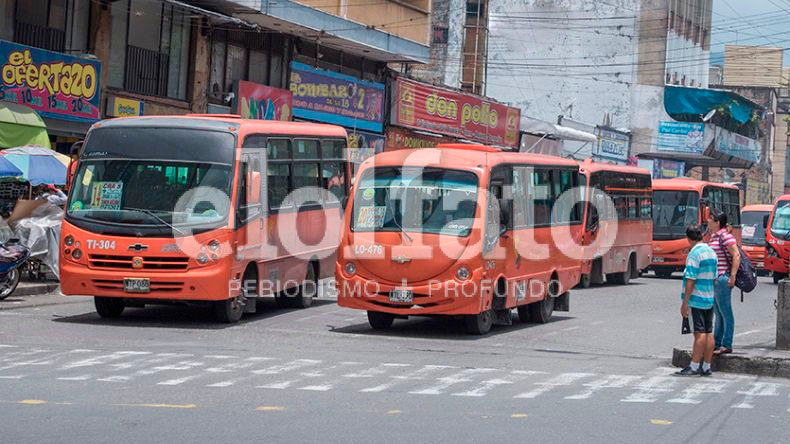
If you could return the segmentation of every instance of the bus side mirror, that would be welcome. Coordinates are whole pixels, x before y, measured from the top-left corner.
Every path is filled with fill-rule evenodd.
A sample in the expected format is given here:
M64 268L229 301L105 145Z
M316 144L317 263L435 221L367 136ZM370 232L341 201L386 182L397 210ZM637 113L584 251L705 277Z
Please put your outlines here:
M256 171L248 173L247 181L246 198L248 205L259 204L261 199L261 173Z
M349 199L350 198L346 195L345 195L341 197L340 201L341 205L341 209L345 209L348 203Z
M763 218L763 228L766 228L767 230L769 219L769 215L764 215Z

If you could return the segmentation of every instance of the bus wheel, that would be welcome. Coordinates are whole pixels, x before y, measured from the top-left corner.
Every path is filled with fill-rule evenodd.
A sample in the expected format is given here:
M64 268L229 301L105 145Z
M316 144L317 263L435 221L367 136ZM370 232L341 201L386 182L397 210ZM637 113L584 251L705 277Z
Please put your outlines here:
M555 275L549 282L548 287L548 291L543 300L538 302L519 307L519 316L521 320L525 319L531 322L543 324L549 322L552 316L554 308L555 296L560 296L560 283Z
M772 276L773 282L774 284L778 284L781 280L785 278L787 276L783 273L776 272L772 272Z
M663 279L666 279L671 277L672 276L672 272L670 271L664 271L656 270L655 273L656 277Z
M214 310L217 321L223 323L235 323L240 320L244 311L244 297L240 294L239 296L221 301L214 301Z
M315 297L317 297L319 285L317 267L315 263L312 262L308 264L305 280L299 290L297 297L293 299L293 301L295 308L307 308L311 306Z
M494 318L494 312L490 309L474 315L468 315L464 318L467 332L476 335L483 335L489 332L493 324Z
M120 317L125 308L125 304L122 298L102 297L97 297L94 297L95 310L101 318L116 318Z
M378 312L372 311L368 311L367 315L370 326L374 329L386 329L391 327L393 323L394 319L394 315L387 313Z
M589 288L591 284L591 275L589 274L582 274L580 278L579 284L576 286L579 288Z

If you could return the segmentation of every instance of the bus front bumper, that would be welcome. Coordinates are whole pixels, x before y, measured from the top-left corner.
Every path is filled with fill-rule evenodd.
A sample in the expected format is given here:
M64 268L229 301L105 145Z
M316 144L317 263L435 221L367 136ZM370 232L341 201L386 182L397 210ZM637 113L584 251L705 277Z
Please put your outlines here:
M788 259L784 259L773 255L768 255L765 257L764 266L765 270L772 271L778 273L788 273Z
M493 284L482 283L483 269L474 270L471 278L463 282L452 279L447 281L437 281L404 287L391 284L382 283L356 275L347 277L337 265L336 278L338 305L342 307L369 311L382 312L403 316L440 315L462 315L477 314L488 308L482 305L484 300L490 300ZM407 290L412 292L412 302L394 302L391 298L392 290Z
M86 266L63 261L60 270L61 280L60 285L62 294L66 296L91 296L116 297L130 299L149 299L189 301L212 301L225 300L238 294L238 283L231 281L230 271L225 266L213 266L177 272L141 272L137 271L121 272L117 270L110 271L91 269ZM149 279L149 292L125 292L125 279L140 279Z
M654 252L651 263L648 268L648 270L659 271L669 271L673 272L682 271L685 267L685 255L677 255L671 254L663 255L659 255Z

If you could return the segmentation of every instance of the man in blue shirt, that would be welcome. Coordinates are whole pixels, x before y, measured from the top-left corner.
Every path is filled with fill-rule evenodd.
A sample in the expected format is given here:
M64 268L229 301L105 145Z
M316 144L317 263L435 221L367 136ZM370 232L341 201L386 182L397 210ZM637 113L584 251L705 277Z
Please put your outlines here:
M714 284L717 274L717 256L714 250L702 241L702 229L695 225L687 228L686 233L691 249L687 257L683 280L683 286L681 312L682 318L688 318L690 310L693 321L694 341L691 362L689 366L675 374L679 376L690 376L694 375L711 376L711 364L714 349L713 324Z

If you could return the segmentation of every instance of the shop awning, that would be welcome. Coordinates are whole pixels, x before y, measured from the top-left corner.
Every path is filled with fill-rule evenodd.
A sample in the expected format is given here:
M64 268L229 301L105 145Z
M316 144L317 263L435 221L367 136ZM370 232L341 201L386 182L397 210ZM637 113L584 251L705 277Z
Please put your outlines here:
M39 115L34 111L27 107L13 103L0 101L0 149L8 148L27 145L36 145L50 148L50 143L45 124Z
M674 86L665 86L664 103L666 111L670 116L691 115L704 116L711 111L722 107L726 108L733 119L741 124L747 123L751 118L754 111L763 111L762 107L731 91Z
M545 135L552 138L583 142L597 142L598 138L594 134L568 127L532 118L522 115L520 125L521 132L532 134Z

